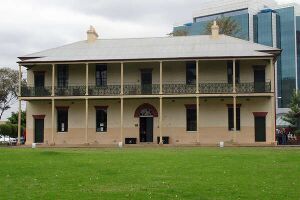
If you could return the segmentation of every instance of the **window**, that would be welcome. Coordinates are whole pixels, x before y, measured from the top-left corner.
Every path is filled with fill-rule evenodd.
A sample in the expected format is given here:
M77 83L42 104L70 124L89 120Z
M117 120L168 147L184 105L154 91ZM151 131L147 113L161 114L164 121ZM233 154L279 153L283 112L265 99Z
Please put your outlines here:
M233 61L228 61L227 64L227 74L228 84L233 84ZM240 62L238 61L236 61L236 83L240 83Z
M191 85L195 85L196 83L196 62L187 62L186 65L186 84Z
M197 112L195 107L193 106L189 107L186 108L186 113L187 127L187 131L197 131L197 114L196 114Z
M107 132L107 108L96 108L96 131L99 132Z
M96 65L96 86L99 87L103 86L107 86L107 65Z
M63 88L68 87L68 66L66 65L58 65L57 68L57 85L59 88Z
M229 106L231 107L228 107L228 129L229 131L233 131L234 125L234 119L233 106ZM237 125L236 130L239 131L240 131L240 107L237 107L236 110L236 127Z
M68 132L68 108L57 108L57 132Z

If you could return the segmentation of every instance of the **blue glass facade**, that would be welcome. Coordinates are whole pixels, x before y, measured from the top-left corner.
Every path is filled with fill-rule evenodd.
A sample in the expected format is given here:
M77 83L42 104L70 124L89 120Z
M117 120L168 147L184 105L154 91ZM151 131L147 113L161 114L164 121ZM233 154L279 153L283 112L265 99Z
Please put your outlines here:
M190 35L204 35L205 33L206 27L209 22L216 19L216 18L220 17L220 14L216 14L218 15L209 16L209 18L205 17L204 19L210 19L206 21L203 21L202 17L200 21L200 17L195 19L196 22L182 26L176 27L174 27L173 31L182 30L186 30L189 36ZM248 40L249 40L249 14L247 13L245 14L230 16L230 17L238 23L240 27L240 31L235 35L234 36L241 39ZM239 11L238 11L239 13L241 12Z
M293 92L296 88L296 56L295 58L296 52L296 46L295 48L296 43L295 38L296 38L295 21L295 12L294 7L287 7L289 8L284 8L276 10L276 11L280 17L280 33L281 49L283 49L280 59L281 62L278 68L280 76L281 81L280 84L282 84L278 88L278 97L282 97L278 101L278 108L285 108L289 107L290 99Z
M174 27L174 31L179 30L186 30L189 35L200 35L205 34L207 23L221 16L230 17L235 20L240 25L241 31L234 36L245 40L250 40L250 31L249 26L253 26L253 40L257 43L269 46L275 46L274 42L276 41L276 47L282 49L282 53L277 62L277 91L279 99L278 100L278 108L285 108L289 107L290 99L292 94L295 89L300 88L300 16L296 17L295 14L295 7L291 6L275 10L269 9L265 9L253 16L253 24L250 24L248 9L237 10L229 12L219 13L212 15L194 18L194 22L180 27Z
M272 26L273 18L273 14L272 12L268 12L266 13L260 13L254 16L254 22L253 26L254 34L254 42L265 45L269 46L273 46L273 33Z

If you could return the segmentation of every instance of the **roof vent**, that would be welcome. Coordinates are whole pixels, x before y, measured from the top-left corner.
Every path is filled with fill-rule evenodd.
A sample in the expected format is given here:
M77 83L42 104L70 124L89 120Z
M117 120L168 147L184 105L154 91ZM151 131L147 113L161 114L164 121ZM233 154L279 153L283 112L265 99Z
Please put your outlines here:
M212 27L211 26L212 36L211 34L212 39L217 39L219 36L219 26L218 26L216 21L214 21Z
M88 43L92 43L96 41L98 37L98 35L94 27L92 26L90 26L90 28L87 32L87 39Z

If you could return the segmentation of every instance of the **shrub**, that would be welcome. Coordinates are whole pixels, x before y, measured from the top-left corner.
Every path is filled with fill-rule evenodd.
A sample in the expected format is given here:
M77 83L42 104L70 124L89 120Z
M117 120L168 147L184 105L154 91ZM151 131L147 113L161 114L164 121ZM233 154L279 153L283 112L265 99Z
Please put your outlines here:
M3 135L10 136L11 138L12 133L13 129L12 131L12 126L9 124L3 124L1 125L0 126L0 134Z
M299 129L295 131L294 130L294 134L300 136L300 129Z

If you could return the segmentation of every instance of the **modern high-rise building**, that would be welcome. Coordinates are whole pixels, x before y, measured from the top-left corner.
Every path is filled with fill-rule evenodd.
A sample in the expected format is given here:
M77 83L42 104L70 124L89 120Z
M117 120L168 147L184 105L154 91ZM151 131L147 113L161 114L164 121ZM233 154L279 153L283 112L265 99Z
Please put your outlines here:
M218 0L203 4L202 9L193 14L193 22L175 26L173 31L184 31L189 35L199 35L206 34L206 28L208 23L220 17L230 17L239 24L239 31L234 36L238 38L255 42L261 44L279 48L282 49L282 53L277 62L277 112L280 113L284 112L289 106L291 96L294 90L298 90L300 87L300 7L296 4L279 5L274 0L230 0L222 1Z

